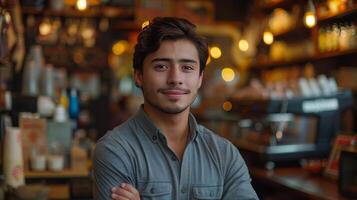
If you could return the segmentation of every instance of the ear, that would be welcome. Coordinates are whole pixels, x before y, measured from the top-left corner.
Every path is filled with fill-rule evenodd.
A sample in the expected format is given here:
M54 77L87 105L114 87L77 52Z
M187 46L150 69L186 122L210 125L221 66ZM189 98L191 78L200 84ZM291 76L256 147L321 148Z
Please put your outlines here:
M134 73L134 77L135 85L140 88L142 87L142 81L143 75L141 70L135 70Z

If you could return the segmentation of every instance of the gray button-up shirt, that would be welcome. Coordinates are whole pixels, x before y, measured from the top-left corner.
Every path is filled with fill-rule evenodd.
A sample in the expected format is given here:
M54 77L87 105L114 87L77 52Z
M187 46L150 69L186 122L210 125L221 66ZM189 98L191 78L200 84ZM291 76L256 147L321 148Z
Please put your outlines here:
M123 124L109 132L99 140L96 146L93 159L94 193L94 199L111 199L111 188L118 185L123 182L131 184L138 190L142 199L178 199L240 199L245 200L258 198L250 182L251 181L247 167L237 148L227 140L215 134L206 128L198 124L191 113L189 117L190 138L185 150L181 162L175 155L173 151L169 148L165 137L149 118L145 112L141 109L136 115Z

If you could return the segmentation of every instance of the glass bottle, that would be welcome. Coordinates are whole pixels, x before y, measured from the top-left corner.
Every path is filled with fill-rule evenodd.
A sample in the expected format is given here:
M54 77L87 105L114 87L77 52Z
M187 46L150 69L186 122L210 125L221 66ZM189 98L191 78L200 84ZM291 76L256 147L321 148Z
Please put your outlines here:
M70 90L69 103L69 115L71 119L76 120L78 119L79 113L79 101L77 91L77 90L73 88Z

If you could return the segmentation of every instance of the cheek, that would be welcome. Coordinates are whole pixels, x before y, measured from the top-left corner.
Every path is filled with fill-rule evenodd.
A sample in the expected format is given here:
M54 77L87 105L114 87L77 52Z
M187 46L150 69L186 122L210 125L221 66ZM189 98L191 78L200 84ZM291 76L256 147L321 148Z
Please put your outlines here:
M166 83L166 79L164 74L160 73L150 73L152 74L148 74L147 78L146 76L147 84L154 85L158 86L159 85Z
M201 85L201 81L200 80L202 79L200 79L196 77L194 79L193 77L189 83L190 83L190 88L197 90L199 89Z
M157 75L153 75L147 74L150 76L144 76L143 79L143 87L147 90L152 90L150 91L156 90L156 89L161 87L162 84L160 83L162 82L161 78Z

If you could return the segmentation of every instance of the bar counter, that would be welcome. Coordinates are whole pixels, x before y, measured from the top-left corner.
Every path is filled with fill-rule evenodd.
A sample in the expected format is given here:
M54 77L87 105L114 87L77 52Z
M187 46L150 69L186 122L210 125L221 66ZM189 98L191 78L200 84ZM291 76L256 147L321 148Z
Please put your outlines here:
M249 166L250 171L253 183L258 187L258 194L259 190L263 188L264 192L273 193L276 189L276 193L271 199L284 199L289 198L289 200L298 199L302 200L306 199L311 200L345 200L350 199L341 195L338 190L338 185L337 181L325 177L321 175L313 175L301 168L297 167L281 168L277 168L273 170L265 170L265 169L252 166ZM265 194L263 199L269 199L271 198L265 198Z

